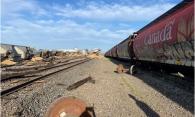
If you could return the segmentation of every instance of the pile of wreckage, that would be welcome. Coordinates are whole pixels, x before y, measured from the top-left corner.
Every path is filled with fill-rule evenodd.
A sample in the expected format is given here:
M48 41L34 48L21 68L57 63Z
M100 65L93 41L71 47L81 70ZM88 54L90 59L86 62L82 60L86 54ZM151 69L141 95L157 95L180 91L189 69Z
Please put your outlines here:
M65 53L61 51L57 51L41 50L37 50L33 48L24 46L13 45L5 44L1 44L0 50L1 58L1 67L8 66L10 66L18 64L31 64L43 62L49 62L57 58L61 58L66 56L66 53Z
M76 49L68 50L41 50L43 49L37 50L35 49L30 47L15 45L5 44L1 44L0 50L1 58L1 67L7 66L11 66L19 64L29 64L29 65L42 62L50 62L54 60L55 59L70 57L75 57L84 56L92 58L94 58L99 55L100 51L100 49L96 49L89 51L87 49L83 50Z
M103 58L103 55L101 55L101 50L97 48L95 49L94 49L88 52L88 57L91 58L95 59L99 59Z

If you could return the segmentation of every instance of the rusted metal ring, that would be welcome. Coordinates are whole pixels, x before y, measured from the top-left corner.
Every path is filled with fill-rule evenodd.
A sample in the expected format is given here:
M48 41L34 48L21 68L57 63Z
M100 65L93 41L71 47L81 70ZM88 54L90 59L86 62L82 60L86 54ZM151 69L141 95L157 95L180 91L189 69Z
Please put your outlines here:
M85 102L77 98L73 97L63 97L59 98L52 103L49 107L46 113L45 117L78 117L86 110L86 106Z

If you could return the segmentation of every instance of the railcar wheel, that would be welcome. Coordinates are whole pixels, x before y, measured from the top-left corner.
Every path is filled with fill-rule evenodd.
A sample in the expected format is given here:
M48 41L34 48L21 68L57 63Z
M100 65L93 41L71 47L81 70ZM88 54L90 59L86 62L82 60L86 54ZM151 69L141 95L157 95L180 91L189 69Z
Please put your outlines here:
M131 65L131 67L129 69L129 73L132 75L136 73L137 71L135 65Z

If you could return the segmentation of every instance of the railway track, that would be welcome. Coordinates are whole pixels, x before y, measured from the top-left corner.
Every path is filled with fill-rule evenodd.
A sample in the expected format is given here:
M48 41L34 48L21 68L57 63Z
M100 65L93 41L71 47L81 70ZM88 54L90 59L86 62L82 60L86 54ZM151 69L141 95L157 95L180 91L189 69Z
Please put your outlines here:
M66 63L56 65L48 68L44 68L43 72L44 70L48 70L48 71L41 74L40 73L38 77L30 78L28 81L18 84L17 85L6 88L5 87L2 91L1 89L1 97L3 97L7 95L15 92L20 90L21 89L26 87L32 84L36 81L44 79L52 75L54 75L62 71L69 69L73 67L81 64L91 60L91 59L86 58L84 59L85 58L69 62L64 62Z
M25 82L38 76L42 76L46 74L51 72L55 72L56 70L61 68L62 67L66 65L68 65L75 62L75 61L85 59L82 57L77 58L73 58L72 60L72 58L68 60L64 60L60 62L62 63L56 64L55 65L53 64L46 67L40 68L42 69L30 70L31 71L27 70L23 70L15 72L16 74L11 75L15 77L9 77L5 76L8 78L1 78L2 80L1 85L1 89L5 89L16 85L19 83Z
M33 66L29 66L32 68L28 69L22 69L25 68L21 66L19 67L9 68L8 70L15 70L15 68L16 68L17 71L14 71L16 74L11 75L14 77L12 77L9 75L5 77L1 77L1 88L2 90L7 88L15 86L20 83L26 82L30 80L39 76L41 76L51 72L53 72L58 69L62 67L67 64L69 64L73 62L73 64L75 60L78 60L83 59L81 57L79 58L74 58L64 59L60 60L60 63L56 64L48 65L44 65L44 68L42 64L39 69L33 69L37 67L37 65ZM4 71L2 72L6 72L8 71Z
M20 66L21 67L10 68L2 69L3 72L1 74L1 82L6 82L4 81L10 80L23 76L30 74L34 74L36 73L45 71L51 69L59 67L67 64L67 62L79 59L83 59L81 58L69 58L71 59L66 59L62 61L55 61L58 63L52 64L54 63L50 64L39 65L37 66L38 65L34 66L28 66L24 67Z

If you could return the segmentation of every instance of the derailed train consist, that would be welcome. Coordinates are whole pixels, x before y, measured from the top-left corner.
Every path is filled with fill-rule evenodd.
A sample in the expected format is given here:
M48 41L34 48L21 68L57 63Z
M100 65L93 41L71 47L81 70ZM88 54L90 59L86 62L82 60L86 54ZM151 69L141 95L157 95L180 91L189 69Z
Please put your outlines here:
M129 37L115 46L105 53L105 57L110 57L122 59L130 59L128 60L135 63L143 63L149 65L155 65L160 67L171 68L171 70L193 74L194 72L194 0L185 0L180 3L159 17Z

